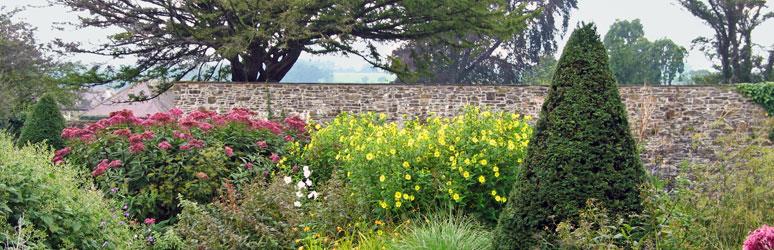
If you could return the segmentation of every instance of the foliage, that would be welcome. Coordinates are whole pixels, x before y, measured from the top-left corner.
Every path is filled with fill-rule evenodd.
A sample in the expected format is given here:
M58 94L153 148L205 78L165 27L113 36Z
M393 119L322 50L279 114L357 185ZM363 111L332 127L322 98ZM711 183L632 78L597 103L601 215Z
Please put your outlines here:
M720 84L722 81L722 77L721 73L717 72L712 72L708 70L697 70L689 72L690 76L690 83L695 84L705 85Z
M394 67L405 67L409 74L399 74L397 81L415 83L450 84L448 83L505 84L532 83L524 79L524 74L535 67L539 67L542 59L553 55L557 49L556 36L563 36L569 23L570 12L577 8L577 0L546 1L542 0L514 0L509 2L509 8L515 10L523 6L532 11L541 11L527 21L526 27L519 27L517 32L512 36L504 38L466 34L460 36L448 38L454 42L450 44L444 41L430 40L416 40L408 42L392 52L392 56L400 60L395 62Z
M641 209L638 187L643 180L645 173L639 158L634 140L630 132L625 107L621 101L616 83L608 66L607 55L594 26L589 24L578 28L571 36L559 61L553 83L541 111L534 136L530 140L525 164L514 185L506 207L500 218L494 237L496 248L510 248L518 245L528 248L536 244L535 235L546 229L553 231L559 222L577 219L587 199L596 199L615 215L637 212Z
M297 61L293 66L289 72L285 76L282 80L282 82L295 83L312 83L333 82L333 68L329 67L325 65L319 65L322 63L314 63L310 61Z
M95 48L84 48L81 44L57 41L66 51L91 53L116 57L138 56L138 65L131 70L138 78L150 75L163 76L177 80L192 75L199 80L209 80L225 67L234 82L280 82L303 52L314 54L343 53L359 56L375 66L391 70L386 59L381 55L373 43L429 38L459 34L504 37L519 31L528 15L521 12L508 12L502 6L508 5L506 0L433 0L376 1L372 0L338 1L234 0L212 1L165 1L149 0L116 2L111 0L53 0L52 2L81 12L79 27L118 27L119 32L111 35L109 41ZM156 92L165 91L172 85L165 82Z
M358 116L344 114L339 116L326 127L313 134L311 141L303 151L303 159L319 174L333 173L346 176L348 189L358 200L358 206L368 207L375 218L386 220L400 219L417 212L426 212L447 208L460 209L490 223L494 221L504 203L524 155L524 149L528 143L532 129L526 122L530 117L523 118L516 114L483 112L476 108L467 108L462 115L452 118L431 117L424 123L417 120L404 121L402 129L394 122L387 122L387 115L366 114ZM323 182L327 176L315 176Z
M550 85L553 77L557 63L557 59L552 56L546 56L541 58L537 65L526 72L524 76L524 83L527 84L546 85Z
M767 82L765 83L754 83L740 84L736 86L737 90L744 95L750 98L755 102L762 106L766 110L770 116L774 116L774 82Z
M577 225L567 222L558 228L562 248L578 248L583 249L598 248L603 245L614 248L639 249L739 249L749 232L759 226L774 223L774 214L770 213L774 202L774 148L759 136L734 133L721 138L718 142L720 146L716 152L718 160L708 164L685 164L683 168L670 189L656 177L652 177L650 184L643 186L643 213L631 215L638 219L628 223L619 217L611 218L600 212L601 206L589 205L582 213L594 215L581 218Z
M482 250L492 249L491 232L477 224L476 220L467 217L446 215L430 215L425 220L425 222L407 229L405 234L401 235L392 246L393 249L439 249Z
M243 192L237 193L232 190L227 191L223 200L207 205L201 205L187 201L182 202L183 211L179 216L180 222L173 228L188 247L220 249L295 249L299 246L295 240L299 238L302 231L299 227L302 217L301 210L294 206L295 198L293 184L285 182L278 177L267 186L264 181L258 181L246 187Z
M40 145L27 145L21 148L14 148L11 136L5 133L0 133L0 185L0 246L7 248L56 248L77 248L86 249L131 247L141 243L133 242L130 229L120 217L116 217L114 206L97 191L80 188L88 185L79 178L76 169L66 164L55 166L48 161L51 154L48 148Z
M47 142L48 145L58 149L64 147L64 142L59 134L65 127L65 121L54 98L50 95L44 95L31 109L31 111L21 132L18 142L22 144L31 143Z
M610 65L617 82L626 84L641 83L671 84L684 70L684 59L687 55L687 50L668 39L662 39L651 42L644 37L643 27L638 18L632 21L624 20L615 21L604 38L604 43L610 57Z
M280 169L276 166L286 153L287 148L307 140L305 122L297 117L286 118L284 125L272 121L252 119L253 113L245 109L235 109L223 115L208 111L195 111L185 116L176 108L167 113L157 113L145 119L137 118L128 110L112 113L109 118L101 120L84 128L67 128L62 133L69 147L57 152L53 161L58 163L65 160L84 169L84 174L90 172L97 186L110 197L122 200L126 203L124 208L126 216L139 219L148 218L163 220L171 218L179 212L177 195L182 194L183 199L203 203L210 202L224 183L231 183L237 188L257 176L271 177L280 171L292 171L288 169Z
M754 63L752 33L758 26L774 16L774 12L767 11L767 0L735 0L731 1L679 0L678 3L693 15L705 22L715 33L713 37L699 37L693 40L693 46L704 52L710 59L716 61L715 69L720 70L722 82L729 83L751 82Z

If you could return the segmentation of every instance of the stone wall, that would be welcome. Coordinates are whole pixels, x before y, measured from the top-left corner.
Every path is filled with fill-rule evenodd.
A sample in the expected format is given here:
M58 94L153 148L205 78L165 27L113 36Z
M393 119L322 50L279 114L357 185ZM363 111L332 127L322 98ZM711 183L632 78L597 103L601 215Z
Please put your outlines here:
M255 110L265 117L270 108L274 114L297 114L319 121L328 121L342 112L383 112L399 120L403 115L425 117L432 113L442 116L453 116L466 105L478 105L491 107L492 109L537 116L549 88L540 86L429 85L315 84L275 84L197 83L184 82L176 84L172 90L176 106L188 112L200 108L225 112L234 107L243 107ZM665 175L673 175L678 165L684 161L705 162L713 159L712 144L718 136L733 130L747 130L761 125L767 116L764 110L729 87L713 86L654 87L632 86L621 86L620 91L629 113L629 119L633 135L645 146L642 155L643 161L650 170Z

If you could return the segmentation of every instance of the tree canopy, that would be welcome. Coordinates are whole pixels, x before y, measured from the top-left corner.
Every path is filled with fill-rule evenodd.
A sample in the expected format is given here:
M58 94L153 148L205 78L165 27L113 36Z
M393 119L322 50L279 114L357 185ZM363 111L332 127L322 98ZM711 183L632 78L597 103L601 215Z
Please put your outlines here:
M774 12L767 11L767 0L678 0L679 4L695 16L699 18L712 28L715 33L713 37L698 37L692 42L710 58L720 63L714 67L721 72L723 83L751 82L754 65L752 32L760 25L774 16Z
M644 29L639 19L631 20L619 20L612 24L604 39L604 43L610 57L610 65L616 80L620 83L631 84L635 83L670 84L683 73L685 57L689 54L685 48L676 44L670 39L664 38L652 42L644 37Z
M528 12L541 11L536 16L528 21L524 32L518 32L507 38L480 36L473 34L467 34L452 38L457 43L441 43L436 40L415 40L405 44L393 51L393 56L400 60L398 65L405 67L411 74L399 75L399 81L423 83L476 83L515 84L525 82L526 73L539 64L542 58L553 55L557 49L557 37L564 34L569 23L570 12L577 7L577 0L509 0L509 8L517 9L522 5L526 6Z
M501 0L337 0L202 0L180 1L155 0L118 1L108 0L50 0L86 14L81 15L80 27L118 27L121 31L111 36L109 41L95 48L87 48L77 43L57 42L69 51L91 53L117 57L138 56L137 67L132 70L137 76L150 75L164 75L176 80L193 75L209 80L209 76L222 67L227 67L232 81L245 82L280 82L303 52L314 54L336 53L357 55L377 67L389 69L389 61L376 50L376 43L430 38L454 34L471 34L504 37L511 35L521 27L528 17L525 13L506 10L507 1Z

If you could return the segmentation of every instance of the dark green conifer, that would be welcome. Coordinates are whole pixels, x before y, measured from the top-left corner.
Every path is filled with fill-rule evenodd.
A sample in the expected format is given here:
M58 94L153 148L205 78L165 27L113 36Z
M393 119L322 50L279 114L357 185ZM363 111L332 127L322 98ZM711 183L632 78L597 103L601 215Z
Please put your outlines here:
M536 246L541 239L551 241L557 224L563 221L574 221L588 199L594 199L609 210L612 216L641 212L641 203L638 187L644 179L645 173L629 128L626 109L620 98L617 85L608 64L608 57L594 25L588 24L580 27L572 34L558 63L551 86L529 145L524 166L514 186L505 209L501 214L494 236L494 246L499 249L530 249Z
M61 137L61 133L65 126L65 121L60 111L54 98L49 95L45 95L40 98L36 104L32 106L29 114L22 129L18 142L19 144L36 143L47 141L48 145L58 149L63 147L64 143Z

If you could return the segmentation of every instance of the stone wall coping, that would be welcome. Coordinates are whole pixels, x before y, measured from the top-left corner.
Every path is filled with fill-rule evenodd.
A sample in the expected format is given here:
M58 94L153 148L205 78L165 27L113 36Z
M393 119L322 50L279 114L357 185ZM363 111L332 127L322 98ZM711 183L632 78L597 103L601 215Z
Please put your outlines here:
M184 81L175 82L175 83L184 85L193 84L206 84L221 85L225 84L244 85L282 85L295 86L299 85L340 86L362 86L385 87L443 87L447 86L452 87L498 87L521 88L531 88L535 87L546 88L551 86L549 85L538 85L516 84L414 84L398 83L394 84L388 83L288 83L266 82L206 82ZM709 87L716 88L732 88L740 84L713 84L691 85L651 85L629 84L620 84L619 87L629 88L636 87L670 88L705 88Z

